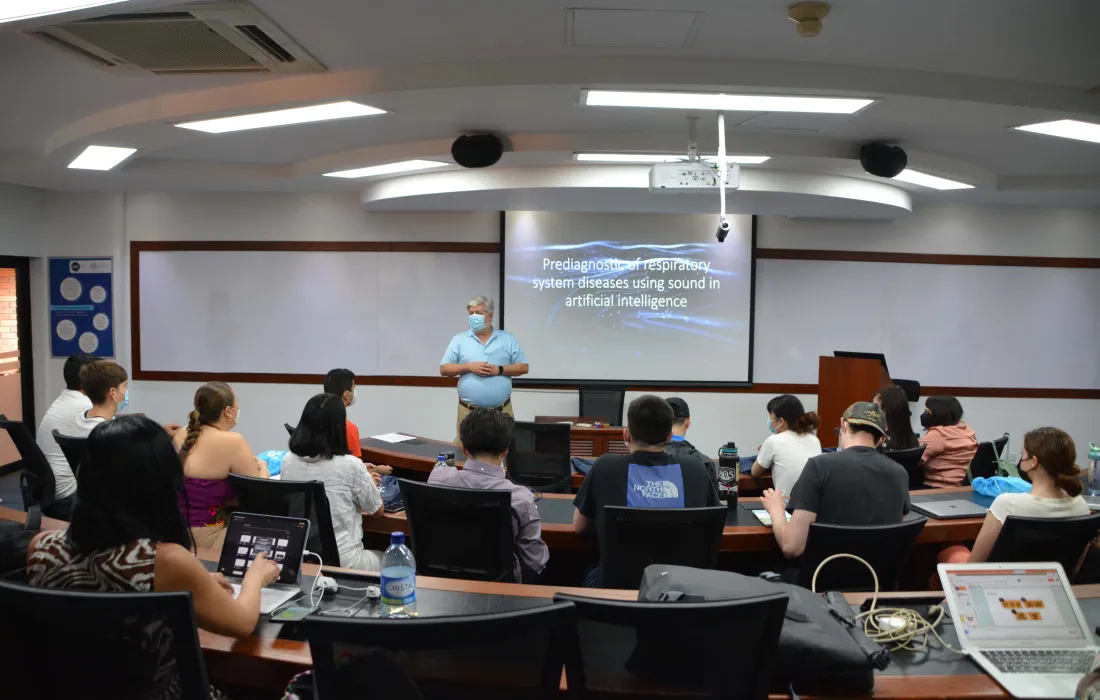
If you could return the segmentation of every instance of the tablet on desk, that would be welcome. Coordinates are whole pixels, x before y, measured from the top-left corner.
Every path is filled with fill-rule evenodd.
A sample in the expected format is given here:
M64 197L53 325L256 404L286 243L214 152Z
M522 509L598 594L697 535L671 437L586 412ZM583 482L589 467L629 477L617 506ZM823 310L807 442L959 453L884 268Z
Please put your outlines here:
M772 519L769 513L763 509L752 509L752 512L757 519L765 526L770 527L772 526ZM791 514L785 511L786 520L789 522L791 518Z

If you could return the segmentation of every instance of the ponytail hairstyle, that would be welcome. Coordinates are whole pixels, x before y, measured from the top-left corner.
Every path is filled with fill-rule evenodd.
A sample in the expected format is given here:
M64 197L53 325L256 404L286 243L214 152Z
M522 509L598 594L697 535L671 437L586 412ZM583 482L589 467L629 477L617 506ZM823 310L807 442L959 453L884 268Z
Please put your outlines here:
M180 449L181 459L194 446L198 439L203 425L212 425L220 419L225 409L233 405L235 396L230 386L223 382L209 382L199 387L194 396L194 409L189 413L186 429L186 436Z
M1067 433L1060 429L1052 427L1043 427L1032 430L1025 435L1023 443L1025 452L1035 459L1037 468L1041 468L1052 476L1057 487L1066 492L1071 498L1081 494L1083 489L1079 476L1080 472L1075 464L1076 454L1075 443Z
M800 436L815 430L819 427L820 421L816 412L806 412L800 400L795 396L788 394L773 398L767 405L768 412L787 421L788 428Z

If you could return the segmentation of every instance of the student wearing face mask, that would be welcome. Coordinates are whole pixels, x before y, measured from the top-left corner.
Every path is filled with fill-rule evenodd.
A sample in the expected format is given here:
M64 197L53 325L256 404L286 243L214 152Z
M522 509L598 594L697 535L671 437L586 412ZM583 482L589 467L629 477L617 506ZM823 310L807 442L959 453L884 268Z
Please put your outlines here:
M440 363L441 376L459 377L456 432L467 414L477 408L494 408L514 417L511 399L512 378L526 374L529 370L525 355L516 337L509 332L493 328L494 306L493 300L481 295L471 299L467 304L469 330L459 333L453 337Z
M800 400L791 394L774 397L767 405L768 417L767 427L771 434L762 445L751 471L752 476L759 478L771 472L775 488L784 493L790 494L808 460L822 453L820 441L814 433L820 422L815 412L806 412Z
M921 460L925 487L940 488L963 485L966 479L967 469L978 448L975 432L962 421L963 411L961 404L954 396L930 396L926 401L925 410L920 417L921 423L927 432L918 441L926 447Z
M355 404L357 397L354 374L351 370L339 368L328 371L324 380L323 387L323 393L340 397L346 410ZM356 425L349 419L345 419L345 424L349 454L357 458L362 458L360 433ZM372 473L383 474L392 474L392 467L384 465L376 465L368 463L367 467Z
M789 509L792 513L790 521L786 521L784 511L788 509L780 490L768 489L763 494L763 505L771 517L774 535L785 556L793 559L803 555L811 523L818 522L825 524L855 526L892 524L900 522L910 509L907 471L877 450L887 437L887 426L882 409L872 402L858 402L849 407L842 416L839 443L841 451L822 454L808 460L790 496Z

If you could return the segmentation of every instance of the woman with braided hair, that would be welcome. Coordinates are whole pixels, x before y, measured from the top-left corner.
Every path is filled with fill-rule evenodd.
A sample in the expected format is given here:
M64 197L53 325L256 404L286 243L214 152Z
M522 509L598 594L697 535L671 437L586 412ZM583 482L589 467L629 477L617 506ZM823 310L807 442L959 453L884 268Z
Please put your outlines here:
M234 393L228 384L221 382L208 382L197 390L194 397L194 410L190 412L187 427L175 434L174 441L183 462L184 484L188 497L187 504L180 498L180 506L191 530L196 546L220 550L225 536L225 505L236 497L226 479L230 473L253 477L268 478L266 463L255 457L245 438L238 433L231 432L239 420L240 409Z

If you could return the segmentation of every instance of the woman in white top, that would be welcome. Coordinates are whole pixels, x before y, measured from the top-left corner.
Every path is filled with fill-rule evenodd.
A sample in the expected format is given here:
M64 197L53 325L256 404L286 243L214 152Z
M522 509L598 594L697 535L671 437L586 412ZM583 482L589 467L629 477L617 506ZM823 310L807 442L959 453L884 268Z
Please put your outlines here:
M765 440L752 467L752 476L759 478L771 471L775 489L786 495L790 494L808 459L822 453L820 441L814 433L820 422L816 412L806 412L799 398L788 394L773 398L768 404L768 429L773 434Z
M362 514L381 515L383 510L382 498L372 475L363 461L349 454L346 432L346 411L341 397L329 394L318 394L308 401L289 443L290 452L282 462L281 478L285 481L304 481L317 480L323 482L330 509L341 567L375 571L380 571L381 553L364 549L362 545L363 531Z

